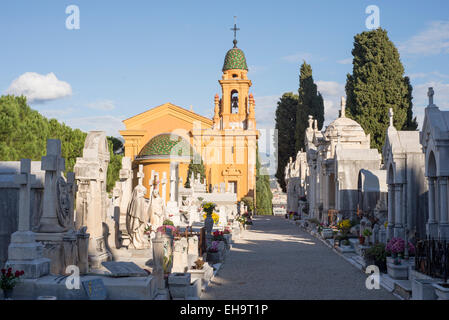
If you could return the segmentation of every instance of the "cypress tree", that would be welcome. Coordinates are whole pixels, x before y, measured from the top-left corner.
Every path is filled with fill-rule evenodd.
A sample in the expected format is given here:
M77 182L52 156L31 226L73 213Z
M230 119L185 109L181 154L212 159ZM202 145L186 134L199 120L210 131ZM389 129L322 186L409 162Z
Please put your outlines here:
M305 131L308 125L308 116L311 115L317 120L318 126L318 130L321 130L324 122L324 102L321 93L318 92L316 83L314 83L311 66L304 61L300 68L298 106L297 111L296 122L295 149L296 153L305 147L304 142Z
M363 32L354 36L354 47L352 51L353 59L353 73L347 75L346 89L347 101L347 116L358 122L367 134L371 134L371 147L376 148L381 151L385 138L385 133L389 123L388 110L392 107L394 114L394 126L399 130L415 130L417 126L416 118L413 119L412 108L412 88L408 77L404 77L404 69L397 49L389 39L386 30L379 28L375 30Z
M278 105L276 110L275 119L278 140L277 143L277 150L278 160L277 171L275 175L279 184L284 191L286 190L286 184L284 178L284 169L288 162L290 157L296 157L295 146L295 142L296 112L298 104L298 95L288 92L290 93L284 93L278 102Z
M204 164L202 158L200 163L195 163L193 158L192 160L191 158L191 162L189 163L187 177L186 181L184 185L187 189L191 187L190 181L190 177L193 172L195 179L196 177L199 172L200 176L200 182L203 183L205 179L206 175L205 174L205 169Z

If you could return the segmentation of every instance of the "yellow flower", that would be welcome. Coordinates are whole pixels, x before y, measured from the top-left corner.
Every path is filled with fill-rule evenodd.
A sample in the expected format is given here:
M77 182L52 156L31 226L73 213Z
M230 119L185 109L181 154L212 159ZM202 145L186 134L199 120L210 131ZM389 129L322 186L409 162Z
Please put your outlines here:
M217 224L219 220L219 215L217 213L213 212L212 214L212 218L214 222L214 224ZM205 212L203 215L204 220L205 218L206 220L207 215Z

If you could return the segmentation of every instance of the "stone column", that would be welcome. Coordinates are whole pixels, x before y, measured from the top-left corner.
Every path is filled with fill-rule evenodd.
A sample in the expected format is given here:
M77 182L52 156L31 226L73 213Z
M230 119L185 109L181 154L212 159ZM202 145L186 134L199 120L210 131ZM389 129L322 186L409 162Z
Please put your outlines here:
M435 184L436 178L434 177L428 177L428 204L429 216L427 224L427 235L432 238L437 238L438 234L438 227L437 229L438 224L435 218L436 217L435 212Z
M43 257L43 248L42 244L36 241L36 236L34 232L30 231L30 204L31 184L35 177L31 172L31 159L21 159L20 174L15 177L15 183L20 184L19 199L19 214L18 231L11 235L11 242L8 249L8 260L5 267L10 267L15 271L24 271L23 279L36 279L42 276L49 274L50 268L50 260Z
M394 232L394 236L397 237L404 238L404 228L402 218L402 211L403 205L402 200L403 184L395 184L395 219Z
M388 215L387 236L387 240L391 239L394 235L394 232L393 234L395 220L394 219L395 215L394 208L394 203L395 199L394 194L394 184L388 184Z
M153 255L153 275L156 280L156 286L159 291L165 289L164 272L163 268L164 258L164 244L165 242L158 232L158 235L152 239Z
M448 240L449 238L449 234L448 211L448 192L447 194L448 188L447 190L448 177L439 177L438 180L440 188L440 216L439 225L439 235L440 239L443 239Z

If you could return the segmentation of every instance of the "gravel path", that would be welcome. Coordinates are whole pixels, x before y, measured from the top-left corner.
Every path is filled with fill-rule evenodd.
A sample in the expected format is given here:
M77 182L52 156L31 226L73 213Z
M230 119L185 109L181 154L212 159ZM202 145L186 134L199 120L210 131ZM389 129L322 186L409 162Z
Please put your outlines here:
M240 240L236 240L231 251L227 254L225 262L200 299L218 299L222 300L237 299L261 300L314 299L340 300L349 299L371 299L375 300L396 299L393 295L382 288L378 290L368 290L365 286L366 275L347 262L319 240L299 229L299 227L286 221L284 217L255 217L252 230L244 232Z

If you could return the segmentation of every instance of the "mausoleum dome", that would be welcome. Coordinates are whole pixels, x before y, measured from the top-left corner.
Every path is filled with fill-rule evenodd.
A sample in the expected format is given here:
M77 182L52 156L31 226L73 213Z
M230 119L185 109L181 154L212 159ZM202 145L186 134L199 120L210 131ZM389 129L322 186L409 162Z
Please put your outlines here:
M177 157L190 157L194 152L189 142L182 137L177 135L168 133L164 133L156 136L151 139L142 149L137 158L143 159L141 158L162 157L168 157L172 156Z
M344 117L340 117L335 120L326 128L324 136L335 136L339 133L341 137L346 135L351 136L358 136L365 137L365 133L362 127L355 121L349 118Z

